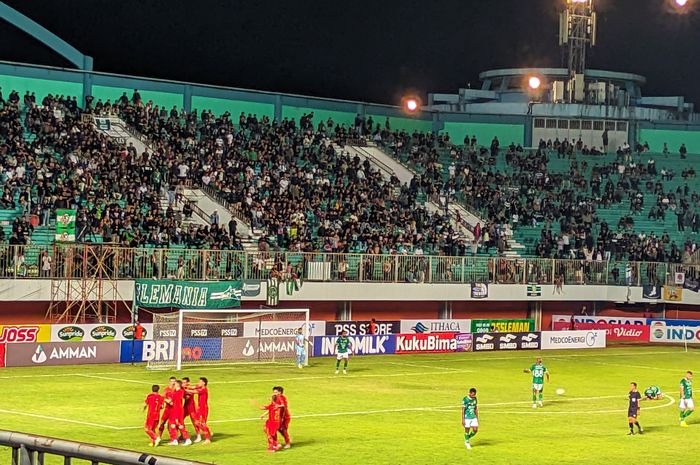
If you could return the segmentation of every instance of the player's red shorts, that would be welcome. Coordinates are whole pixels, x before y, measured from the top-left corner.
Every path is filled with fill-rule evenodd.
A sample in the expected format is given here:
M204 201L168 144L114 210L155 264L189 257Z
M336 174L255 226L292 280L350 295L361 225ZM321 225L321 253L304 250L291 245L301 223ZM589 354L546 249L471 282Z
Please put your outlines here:
M280 422L277 422L268 420L265 424L265 428L268 435L272 436L276 435L278 431L280 428Z
M285 417L280 424L279 430L284 430L288 429L289 424L291 420L291 417Z
M145 430L150 431L154 431L158 429L160 419L157 417L155 418L150 418L146 420L144 427Z
M197 415L198 420L202 423L206 424L208 419L208 415L209 411L208 408L204 407L205 408L199 408Z
M163 411L161 418L161 423L165 424L166 423L168 422L171 414L172 408L168 406L166 406Z
M195 408L194 404L190 403L185 405L185 412L184 416L187 417L189 416L192 420L194 420L198 418L197 410Z

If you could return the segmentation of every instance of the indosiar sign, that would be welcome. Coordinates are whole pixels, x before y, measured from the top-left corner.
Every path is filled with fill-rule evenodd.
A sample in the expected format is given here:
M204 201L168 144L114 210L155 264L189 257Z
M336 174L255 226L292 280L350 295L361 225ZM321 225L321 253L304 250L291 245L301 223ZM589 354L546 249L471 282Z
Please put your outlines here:
M689 325L676 325L677 320L656 320L651 322L650 329L650 334L649 341L653 343L679 343L700 344L700 328L697 324ZM698 323L693 320L692 323Z
M606 330L584 330L582 331L543 331L541 334L541 347L543 350L556 349L581 349L606 348Z
M242 281L201 282L180 281L172 280L136 280L134 296L134 301L137 306L143 308L172 308L201 310L212 309L220 309L240 307L240 303L242 292Z
M377 355L392 354L396 353L396 335L377 335L373 336L367 335L362 336L350 336L349 338L352 344L352 353L358 355ZM332 356L336 355L335 345L338 338L337 336L318 336L313 338L313 356Z
M514 332L531 332L535 330L535 323L533 319L476 319L471 321L471 332L476 333Z

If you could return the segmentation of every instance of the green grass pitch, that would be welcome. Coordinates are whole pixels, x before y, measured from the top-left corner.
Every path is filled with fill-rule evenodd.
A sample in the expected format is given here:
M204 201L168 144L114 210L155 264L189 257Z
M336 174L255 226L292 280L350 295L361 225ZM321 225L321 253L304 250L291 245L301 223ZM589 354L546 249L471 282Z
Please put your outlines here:
M605 350L439 354L351 358L349 375L334 375L334 358L316 358L303 371L291 366L269 365L204 366L184 369L181 376L207 376L210 381L210 425L214 433L213 444L157 448L153 453L218 464L429 464L610 464L615 463L650 464L694 462L700 435L700 411L688 418L689 428L680 428L678 416L678 384L686 369L700 371L700 356L695 350L687 353L676 347L620 347ZM142 403L152 383L164 384L171 372L147 371L144 366L112 365L57 368L21 368L0 370L3 388L0 410L2 428L141 451L152 451L143 429ZM294 446L290 450L268 454L258 411L250 401L265 402L275 384L284 385L293 417L290 430ZM629 437L626 418L628 383L637 381L641 390L654 383L670 397L657 401L643 401L640 421L647 434ZM477 387L480 410L480 428L470 452L464 448L460 417L460 401L471 386ZM545 388L545 408L531 409L531 377L523 372L541 354L553 378ZM0 463L9 463L9 451L0 449ZM565 388L565 396L555 396L555 388Z

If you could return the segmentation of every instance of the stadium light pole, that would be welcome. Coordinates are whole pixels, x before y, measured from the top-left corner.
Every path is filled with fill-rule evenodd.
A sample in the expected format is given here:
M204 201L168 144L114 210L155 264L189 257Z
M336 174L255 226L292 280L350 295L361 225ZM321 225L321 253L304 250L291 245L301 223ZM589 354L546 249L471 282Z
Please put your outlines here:
M410 114L415 114L421 111L422 104L420 98L413 96L409 95L402 98L402 108L405 113Z

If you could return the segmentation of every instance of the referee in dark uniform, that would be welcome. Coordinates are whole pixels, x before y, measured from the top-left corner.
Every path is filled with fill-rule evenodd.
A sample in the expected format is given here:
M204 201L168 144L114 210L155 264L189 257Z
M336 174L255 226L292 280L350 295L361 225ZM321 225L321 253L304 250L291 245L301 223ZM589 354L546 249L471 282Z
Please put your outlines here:
M637 388L637 383L633 382L630 385L629 399L628 412L628 423L630 431L627 435L634 435L634 426L636 425L638 429L639 434L643 434L643 430L641 426L638 421L638 417L640 410L640 405L641 395Z

